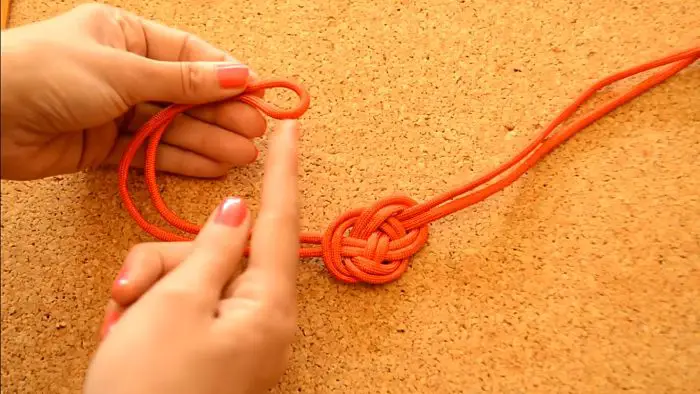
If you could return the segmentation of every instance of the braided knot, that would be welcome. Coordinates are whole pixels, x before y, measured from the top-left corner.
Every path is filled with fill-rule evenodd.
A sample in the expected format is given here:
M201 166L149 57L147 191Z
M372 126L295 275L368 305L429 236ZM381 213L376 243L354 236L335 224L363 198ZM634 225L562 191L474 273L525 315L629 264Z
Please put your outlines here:
M405 209L418 204L413 199L402 196L385 198L366 208L360 208L349 211L337 218L328 228L322 237L323 260L326 267L334 277L347 283L385 284L397 279L408 269L409 259L424 246L428 238L428 224L414 229L406 230L404 224L396 217Z

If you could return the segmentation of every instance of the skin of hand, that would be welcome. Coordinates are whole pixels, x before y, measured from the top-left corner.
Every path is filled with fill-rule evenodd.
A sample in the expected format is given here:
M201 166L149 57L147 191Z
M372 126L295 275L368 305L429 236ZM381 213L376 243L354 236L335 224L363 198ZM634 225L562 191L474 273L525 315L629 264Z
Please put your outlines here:
M253 107L233 100L256 75L238 60L191 34L150 21L117 8L100 4L84 4L53 18L3 31L1 43L2 49L1 105L2 119L1 170L3 179L27 180L74 172L118 163L134 132L167 103L196 104L203 105L176 118L164 137L158 152L157 170L195 177L220 177L233 167L253 162L259 154L252 140L266 133L267 123L261 112ZM132 162L137 168L144 165L143 149Z
M251 252L246 265L241 257L254 222L243 201L236 199L226 199L211 216L193 242L141 244L130 252L112 289L112 298L108 304L102 333L104 338L90 365L84 387L85 394L191 394L219 394L264 393L274 386L285 370L296 326L296 276L298 260L297 151L298 127L295 121L284 121L273 135L266 167L260 212L255 221L250 241Z

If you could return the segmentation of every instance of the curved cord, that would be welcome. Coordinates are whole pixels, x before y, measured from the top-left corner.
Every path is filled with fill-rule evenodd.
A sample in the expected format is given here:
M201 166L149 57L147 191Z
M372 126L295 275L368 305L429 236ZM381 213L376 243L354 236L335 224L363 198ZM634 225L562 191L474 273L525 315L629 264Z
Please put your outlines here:
M300 257L321 257L330 274L342 282L380 284L392 282L402 276L408 266L410 258L427 243L429 223L464 209L483 200L507 187L554 149L574 135L599 119L673 76L700 58L700 47L695 47L616 73L593 84L558 116L522 151L492 171L471 182L447 191L421 204L406 196L392 196L381 199L368 207L349 210L334 221L324 233L300 233ZM146 138L150 138L146 152L145 178L152 203L164 219L174 227L191 234L197 234L202 227L182 219L168 208L158 189L155 169L157 147L163 134L175 116L194 106L174 104L159 112L138 130L123 156L119 168L119 192L128 212L142 229L161 241L188 241L194 238L172 233L150 223L141 215L129 194L127 184L130 163ZM255 107L271 117L279 119L300 118L310 106L310 96L303 87L286 80L269 80L250 85L244 93L235 99ZM665 65L671 65L646 79L616 98L609 101L554 133L555 129L572 116L578 108L600 90L616 82ZM283 110L250 93L271 88L287 88L299 95L299 105L289 110ZM487 186L479 188L502 175L503 177ZM246 246L245 255L251 251Z

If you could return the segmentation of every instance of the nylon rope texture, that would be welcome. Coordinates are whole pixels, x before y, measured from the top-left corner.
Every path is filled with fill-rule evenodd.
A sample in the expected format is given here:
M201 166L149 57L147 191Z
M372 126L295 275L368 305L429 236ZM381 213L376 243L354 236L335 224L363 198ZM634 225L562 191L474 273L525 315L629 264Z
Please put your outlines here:
M599 119L668 79L696 61L700 56L699 46L630 68L602 79L592 85L561 113L526 147L511 159L477 179L436 196L430 200L420 203L409 197L400 195L384 197L370 205L349 210L333 221L324 232L301 232L299 258L322 258L324 265L333 277L344 283L386 284L400 278L408 268L410 258L423 248L428 239L430 223L480 202L510 185L546 155L574 135ZM140 213L128 191L129 167L136 153L148 138L144 170L146 183L151 201L162 217L174 227L190 234L197 234L202 227L182 219L169 209L159 192L156 177L156 153L161 137L176 115L191 109L192 105L173 104L160 111L138 130L123 156L118 169L120 195L129 214L142 229L161 241L190 241L195 237L175 234L148 222ZM278 78L250 84L244 93L233 99L252 105L268 116L278 119L299 118L309 109L310 97L307 90L295 83ZM617 97L605 103L553 133L555 129L571 117L581 105L602 89L616 82L666 65L670 66L659 71ZM252 94L258 91L272 88L288 88L299 96L299 105L289 110L283 110ZM247 245L244 255L249 256L250 249Z

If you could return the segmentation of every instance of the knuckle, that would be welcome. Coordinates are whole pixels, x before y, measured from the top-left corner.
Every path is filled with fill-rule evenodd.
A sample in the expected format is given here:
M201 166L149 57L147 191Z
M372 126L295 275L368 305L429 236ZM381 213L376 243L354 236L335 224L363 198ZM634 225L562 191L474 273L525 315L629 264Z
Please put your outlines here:
M189 58L191 54L194 37L191 33L184 32L182 35L182 40L180 46L179 53L177 58L179 61L183 61Z
M206 44L203 40L194 34L189 32L182 32L180 47L178 58L179 61L186 61L197 57L196 49L201 47Z
M192 62L183 62L181 65L181 88L184 95L189 96L195 96L199 94L205 85L205 77L203 70Z

